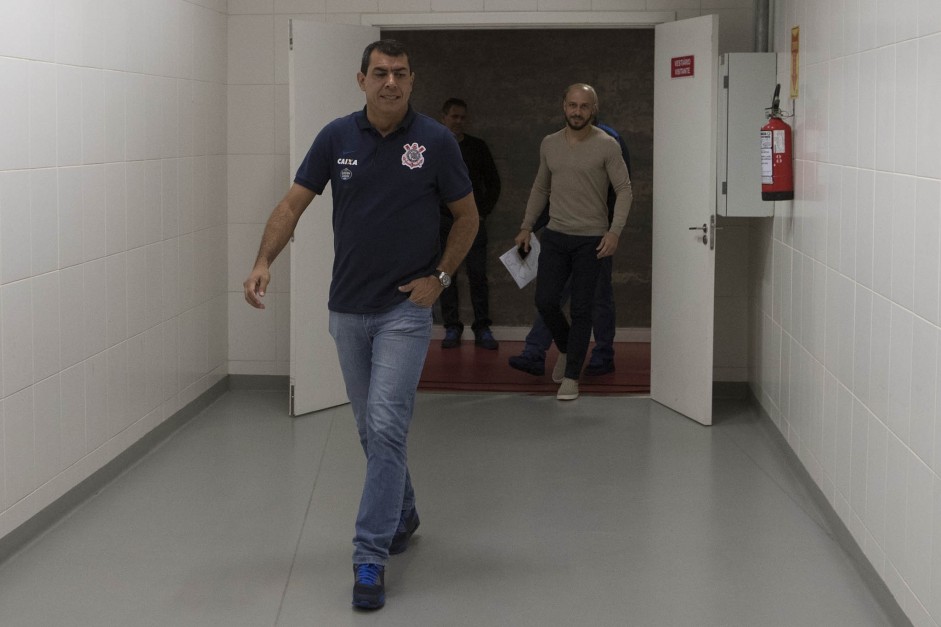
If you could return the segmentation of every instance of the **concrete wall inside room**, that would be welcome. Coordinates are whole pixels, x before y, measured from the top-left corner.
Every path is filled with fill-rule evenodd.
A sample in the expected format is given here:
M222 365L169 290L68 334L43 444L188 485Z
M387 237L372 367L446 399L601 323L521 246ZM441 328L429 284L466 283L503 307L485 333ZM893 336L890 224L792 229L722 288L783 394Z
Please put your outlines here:
M499 262L498 256L512 245L538 165L539 144L544 136L561 128L564 122L561 109L562 92L569 83L588 82L598 89L603 121L621 132L629 145L632 163L634 204L615 259L614 280L618 327L650 327L653 88L653 29L524 29L518 30L383 30L382 36L403 40L413 57L416 81L412 102L416 109L438 119L442 101L454 95L469 102L470 121L468 132L488 142L501 175L503 190L499 203L487 221L491 314L494 324L504 326L527 326L532 323L534 286L519 290ZM462 318L467 325L473 318L465 280L460 282Z

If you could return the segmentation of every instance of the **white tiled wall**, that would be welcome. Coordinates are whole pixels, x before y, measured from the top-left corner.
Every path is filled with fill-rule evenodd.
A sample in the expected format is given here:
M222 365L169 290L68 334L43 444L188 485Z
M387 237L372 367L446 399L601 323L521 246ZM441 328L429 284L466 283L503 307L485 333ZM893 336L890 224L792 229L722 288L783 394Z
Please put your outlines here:
M226 114L227 21L225 0L5 0L0 7L0 409L0 537L97 470L227 373L226 216Z
M751 384L762 402L915 625L941 625L941 323L938 288L941 281L941 129L933 118L941 90L941 4L935 0L827 2L781 0L775 12L774 48L788 52L791 26L800 26L800 98L785 105L795 111L796 200L777 204L775 220L761 221L752 228ZM781 54L779 68L782 84L788 84L790 54Z
M300 18L333 23L360 24L362 13L545 11L675 11L678 19L713 13L720 14L720 45L723 51L747 51L753 49L753 0L464 0L229 0L229 74L228 163L229 313L229 372L240 374L287 374L289 369L289 253L286 249L272 269L273 279L266 297L268 309L261 311L249 308L242 297L241 283L250 271L268 213L287 189L292 178L289 161L288 48L289 19ZM738 364L722 370L744 380L742 360ZM739 299L731 298L728 306L736 311L743 311ZM734 361L741 350L728 355Z

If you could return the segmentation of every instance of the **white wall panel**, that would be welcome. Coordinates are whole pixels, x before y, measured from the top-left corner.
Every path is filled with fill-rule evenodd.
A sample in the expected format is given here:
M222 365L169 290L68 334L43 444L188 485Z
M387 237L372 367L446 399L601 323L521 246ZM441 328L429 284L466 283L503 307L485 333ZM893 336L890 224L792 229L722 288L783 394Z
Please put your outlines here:
M83 304L84 277L82 266L73 266L59 271L60 307L60 355L62 368L67 368L82 361L84 351L83 332Z
M7 284L2 287L2 299L0 299L0 326L2 333L2 361L4 375L3 380L3 395L8 396L33 384L33 371L34 365L32 339L33 338L32 279L25 280Z
M0 170L25 168L29 163L29 99L22 96L29 93L29 63L24 60L0 58L0 82L10 90L10 97L4 99L4 113L0 118L0 136L3 140L0 144Z
M57 162L57 145L56 122L58 78L57 66L49 63L29 62L29 89L28 93L29 113L29 167L46 167L55 166Z
M106 187L105 168L103 164L84 166L82 173L83 225L83 239L84 261L90 261L100 259L107 255L107 228L106 224L107 212Z
M917 175L937 179L941 178L941 129L930 121L934 118L934 106L941 98L941 74L938 70L941 65L941 35L936 34L918 41L917 52L917 104L915 117L917 126L916 147ZM941 3L934 3L933 16L941 15Z
M86 452L86 432L85 373L84 363L64 370L60 373L60 470L67 468L82 458Z
M101 353L84 362L85 367L86 435L86 444L88 451L93 451L106 442L109 437L108 418L108 362L106 353Z
M107 319L108 311L107 288L108 282L107 261L103 257L83 265L84 279L84 358L88 358L105 350L108 346L108 328Z
M84 262L84 212L83 183L84 169L80 167L65 167L58 170L58 224L59 268L71 267Z
M915 175L917 151L911 148L917 146L918 125L917 120L917 109L912 104L917 102L917 58L918 42L910 39L896 45L895 106L895 172Z
M29 236L30 230L30 210L29 173L25 171L0 172L0 226L0 275L2 284L20 280L30 275L30 260L31 252Z
M194 361L186 390L178 386L178 318L200 307L202 322L188 340L197 346L209 347L209 303L225 300L226 99L227 21L225 0L11 0L0 5L0 99L9 104L0 123L0 285L0 346L8 377L0 377L4 427L0 432L0 472L7 488L0 490L2 521L25 520L126 448L225 373L227 346L215 339L211 373L209 358ZM127 388L128 338L144 332L145 354L143 413L132 415ZM206 268L196 268L192 245L194 231L213 227L223 235L200 235ZM180 234L185 227L191 235L188 264L181 270ZM191 282L184 301L177 292L183 277L204 273L199 283ZM200 207L193 202L197 185L206 187ZM203 159L199 179L194 180L193 159ZM1 522L0 536L10 532L14 523ZM162 340L173 337L167 351ZM226 315L218 321L225 331ZM217 161L207 160L212 149Z
M61 453L61 398L60 379L58 374L36 383L33 389L33 415L35 423L35 463L38 483L44 483L55 477L61 469L60 459Z
M32 295L32 348L34 382L38 382L59 372L61 368L60 355L60 292L58 272L50 272L33 278L31 283Z
M35 453L35 424L33 414L33 387L28 387L4 398L3 418L4 452L5 505L9 507L25 497L37 487L37 475Z
M105 189L107 254L112 255L124 252L127 248L127 193L126 166L123 161L116 163L109 163L105 165Z
M834 507L914 624L941 624L941 593L937 593L941 563L941 497L941 350L938 243L941 239L941 179L935 147L936 129L922 128L938 89L937 66L939 4L920 0L856 0L838 3L809 3L786 0L776 7L776 49L786 51L792 24L801 26L801 94L794 107L797 150L797 210L784 206L777 213L772 234L774 262L753 279L753 288L773 292L771 307L756 293L750 305L784 333L791 329L797 352L805 355L816 336L796 327L792 288L808 289L793 264L779 261L805 252L810 244L804 221L813 222L813 214L828 215L840 201L839 239L829 233L827 254L839 245L839 271L827 275L824 367L828 370L828 388L839 385L835 439L836 465L811 473L823 490L836 485ZM792 369L794 345L781 353L780 397L765 392L766 380L753 376L751 383L770 416L780 415L782 431L803 453L787 427L801 424L803 404L794 402L793 392L805 393L801 371ZM844 165L841 197L819 194L822 178L815 175L832 162ZM773 333L760 333L753 354L767 352ZM767 245L754 243L752 264L762 261ZM856 295L852 313L845 311L847 284ZM846 325L856 325L851 342L840 341ZM848 352L852 362L851 383L843 360ZM820 112L825 102L829 122L821 123ZM790 69L789 55L781 67L785 78ZM833 413L833 400L825 402L824 414ZM855 225L848 211L855 204ZM826 228L837 228L837 221L831 219ZM780 318L773 317L779 302Z
M128 293L126 253L119 253L107 257L106 312L107 336L107 344L109 348L127 339L128 311Z

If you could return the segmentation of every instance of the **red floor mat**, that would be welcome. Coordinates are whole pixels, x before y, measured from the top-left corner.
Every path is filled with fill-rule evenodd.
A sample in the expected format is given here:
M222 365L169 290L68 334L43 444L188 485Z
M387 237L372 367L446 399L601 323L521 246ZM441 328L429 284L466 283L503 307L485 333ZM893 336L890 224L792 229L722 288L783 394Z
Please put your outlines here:
M537 377L516 370L508 366L508 357L521 353L524 343L520 341L501 341L498 351L490 351L475 347L472 341L465 340L459 348L445 350L440 348L440 340L432 340L419 386L421 390L477 391L512 392L542 394L555 394L559 385L551 381L550 373L557 356L555 348L551 349L547 359L547 371L545 375ZM597 377L582 376L579 382L580 393L592 394L648 394L650 382L650 343L616 342L615 347L615 372Z

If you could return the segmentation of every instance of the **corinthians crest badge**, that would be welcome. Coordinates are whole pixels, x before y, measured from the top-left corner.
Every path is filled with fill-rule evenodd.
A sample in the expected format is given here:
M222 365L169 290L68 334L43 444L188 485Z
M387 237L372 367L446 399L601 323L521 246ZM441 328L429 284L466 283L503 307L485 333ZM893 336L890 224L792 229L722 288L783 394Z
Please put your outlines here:
M423 152L427 149L423 146L421 146L417 143L403 145L405 151L402 156L401 163L411 169L421 168L424 162Z

